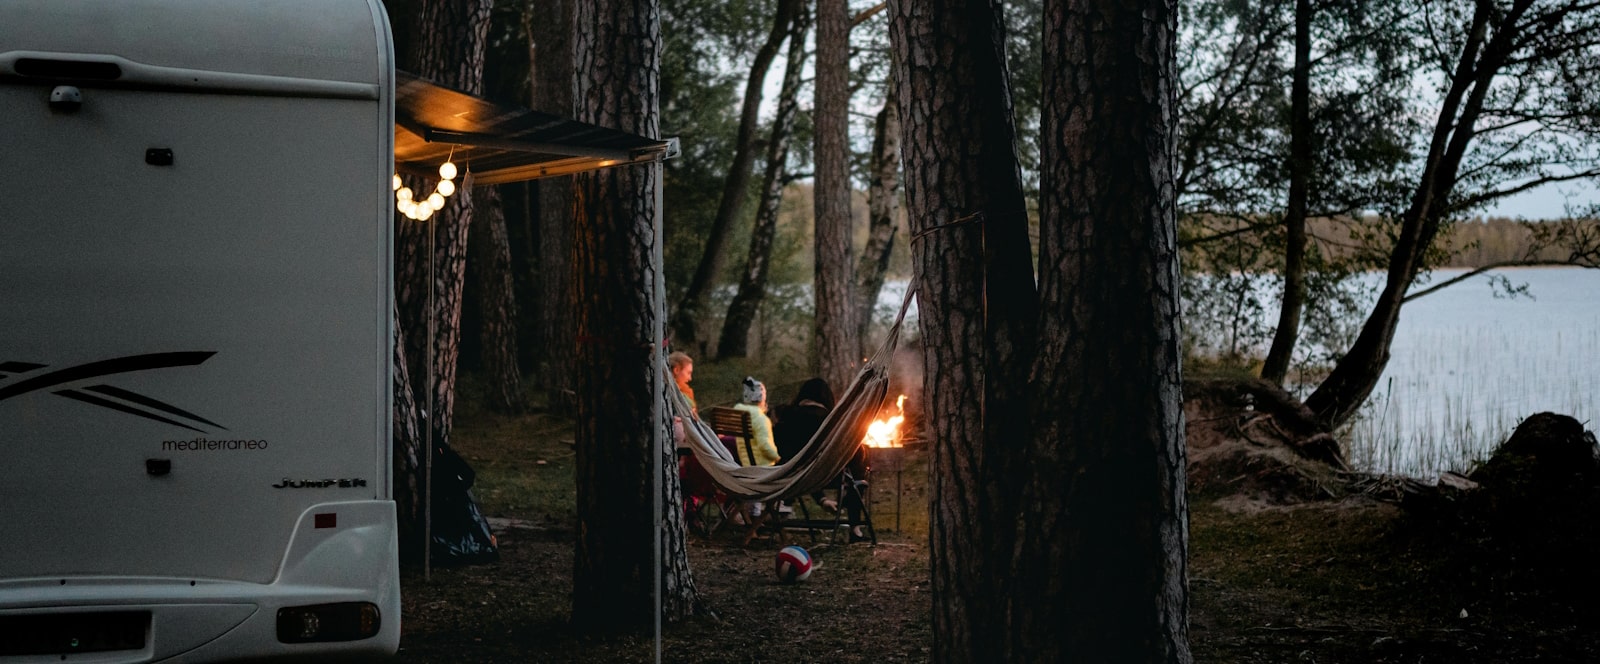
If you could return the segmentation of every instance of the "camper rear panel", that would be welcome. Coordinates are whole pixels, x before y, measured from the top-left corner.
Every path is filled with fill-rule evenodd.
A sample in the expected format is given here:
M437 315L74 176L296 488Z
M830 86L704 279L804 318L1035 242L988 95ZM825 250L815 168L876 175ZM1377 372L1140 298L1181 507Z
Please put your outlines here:
M319 647L287 644L275 632L276 610L296 604L360 600L381 608L386 629L376 647L392 652L399 633L393 504L389 500L391 316L389 175L393 166L390 50L386 20L376 1L249 3L54 0L0 5L0 299L0 530L0 624L87 624L145 634L126 662L193 653L197 659L315 653ZM0 662L32 647L0 639Z

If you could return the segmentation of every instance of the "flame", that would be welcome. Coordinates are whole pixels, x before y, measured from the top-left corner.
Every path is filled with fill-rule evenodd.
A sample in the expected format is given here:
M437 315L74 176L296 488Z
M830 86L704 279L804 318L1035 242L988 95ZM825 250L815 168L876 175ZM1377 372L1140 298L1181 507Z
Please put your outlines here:
M881 448L894 447L901 447L900 427L904 420L903 405L907 397L903 393L897 397L896 405L897 414L885 419L877 419L870 423L865 437L862 442L864 446Z

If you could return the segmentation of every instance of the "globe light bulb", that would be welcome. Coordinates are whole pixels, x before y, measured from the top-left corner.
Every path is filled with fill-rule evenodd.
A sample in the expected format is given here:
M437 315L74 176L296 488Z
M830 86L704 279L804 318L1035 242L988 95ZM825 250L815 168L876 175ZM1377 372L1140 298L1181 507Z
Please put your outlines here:
M456 190L456 188L452 180L442 180L438 185L437 192L443 196L448 197L454 194Z
M432 210L441 210L445 203L444 197L438 193L432 193L426 200L426 204L431 207Z
M439 169L440 176L445 180L453 180L457 174L457 167L453 162L447 161L442 164Z
M404 201L412 200L414 195L413 191L408 187L401 187L396 193L397 200Z
M417 220L424 221L430 218L434 214L434 209L426 205L419 205L417 208Z
M392 178L392 189L397 191L403 186L401 178L398 174L394 174Z

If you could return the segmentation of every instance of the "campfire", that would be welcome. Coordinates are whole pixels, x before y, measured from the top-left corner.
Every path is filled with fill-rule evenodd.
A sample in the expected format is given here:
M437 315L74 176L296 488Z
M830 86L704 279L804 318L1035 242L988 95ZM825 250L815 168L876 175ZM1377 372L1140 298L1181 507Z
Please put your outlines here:
M898 448L903 446L901 426L905 419L903 406L907 396L901 393L896 400L896 413L885 419L876 419L870 423L865 437L862 442L864 446L875 448Z

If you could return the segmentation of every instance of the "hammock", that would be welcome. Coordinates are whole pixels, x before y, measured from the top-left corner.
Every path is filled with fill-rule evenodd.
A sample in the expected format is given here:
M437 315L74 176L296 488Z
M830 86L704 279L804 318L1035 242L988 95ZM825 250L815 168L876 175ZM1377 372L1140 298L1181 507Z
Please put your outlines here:
M880 414L888 389L888 371L899 337L903 320L916 289L914 285L908 287L902 306L882 345L865 364L814 435L792 459L776 466L742 466L736 457L722 443L714 429L694 415L685 397L676 389L669 390L674 413L684 422L687 444L715 484L731 495L746 500L786 500L811 493L833 483L860 445L872 420Z

